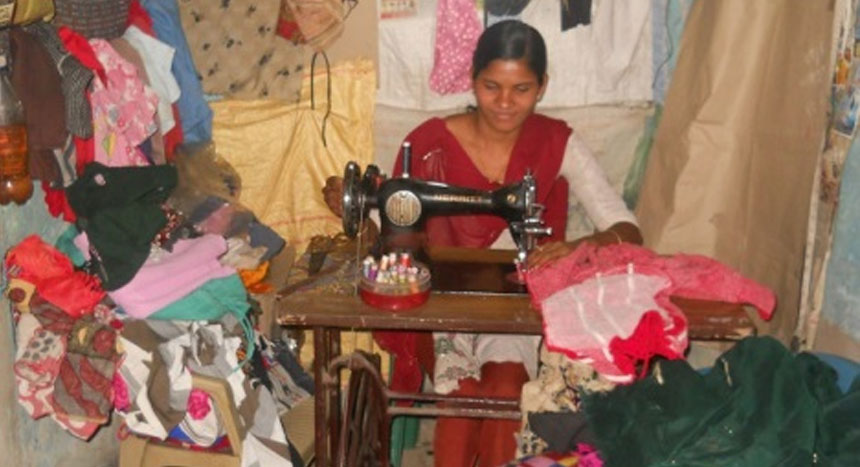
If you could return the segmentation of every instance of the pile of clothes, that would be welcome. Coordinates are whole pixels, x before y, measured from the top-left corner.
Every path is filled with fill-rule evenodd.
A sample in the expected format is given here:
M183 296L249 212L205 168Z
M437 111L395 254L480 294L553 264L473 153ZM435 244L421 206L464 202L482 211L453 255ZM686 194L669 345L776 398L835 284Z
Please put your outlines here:
M237 202L238 177L215 156L210 146L199 146L170 164L139 167L109 167L96 162L87 165L79 178L65 190L76 220L51 246L35 234L24 239L5 253L6 294L13 304L18 345L14 367L20 402L34 419L48 415L75 436L88 440L115 410L129 430L140 435L215 448L225 443L224 429L207 395L191 389L191 373L220 378L230 383L235 404L248 429L243 444L242 462L262 461L267 465L291 465L289 442L278 417L313 393L313 382L301 368L291 350L262 336L255 325L258 297L273 290L265 281L270 263L284 247L286 242Z

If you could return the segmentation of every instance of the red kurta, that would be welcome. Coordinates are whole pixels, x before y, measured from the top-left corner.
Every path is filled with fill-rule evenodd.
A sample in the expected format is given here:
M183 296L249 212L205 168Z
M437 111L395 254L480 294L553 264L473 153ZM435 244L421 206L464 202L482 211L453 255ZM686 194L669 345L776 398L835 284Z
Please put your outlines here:
M543 240L564 240L567 217L568 184L566 180L558 178L568 139L572 131L565 122L534 113L526 119L513 149L504 179L506 185L520 182L529 169L537 182L538 202L547 206L543 216L547 225L553 227L553 235ZM452 133L447 128L444 119L433 118L420 125L405 138L412 145L411 177L482 190L498 189L500 184L488 181L481 173ZM458 215L454 216L434 216L427 220L426 231L429 245L480 248L489 248L507 227L507 222L500 217L489 215ZM428 332L421 358L425 365L418 364L420 333L402 332L375 332L374 337L385 350L396 355L394 376L391 385L393 390L416 391L421 385L421 366L432 373L432 339ZM398 175L402 172L402 151L397 158L393 174Z

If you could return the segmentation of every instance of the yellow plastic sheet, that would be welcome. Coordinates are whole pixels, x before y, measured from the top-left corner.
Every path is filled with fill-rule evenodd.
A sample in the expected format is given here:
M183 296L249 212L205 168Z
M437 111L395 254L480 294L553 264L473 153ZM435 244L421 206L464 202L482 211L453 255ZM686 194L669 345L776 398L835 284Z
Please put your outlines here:
M326 112L326 74L323 67L318 66L314 76L315 109L311 108L310 90L311 76L304 77L301 101L297 104L260 100L249 101L229 100L212 103L214 113L213 136L217 152L229 162L240 175L242 182L241 202L253 211L262 222L275 230L300 252L304 251L312 236L320 234L333 235L342 230L341 221L328 210L322 197L321 190L328 175L341 175L347 162L353 160L364 166L373 160L373 116L376 85L373 63L368 60L351 60L331 68L331 111L325 123L325 146L323 142L323 122Z
M226 100L210 104L214 112L213 137L217 153L229 162L239 174L242 181L241 203L253 211L262 222L275 230L301 255L314 235L334 235L342 231L341 220L332 214L325 205L321 192L326 177L341 174L347 161L354 160L364 167L373 160L373 117L376 87L374 62L359 59L344 62L331 69L331 111L325 123L325 146L322 138L323 120L326 113L326 73L319 60L313 77L315 109L311 109L310 88L311 79L308 74L303 80L301 101L297 104L259 100ZM341 351L346 354L355 349L383 353L373 341L369 333L342 332L341 337ZM300 359L307 368L313 357L312 337L308 336L302 348ZM388 358L383 356L383 374L387 374Z

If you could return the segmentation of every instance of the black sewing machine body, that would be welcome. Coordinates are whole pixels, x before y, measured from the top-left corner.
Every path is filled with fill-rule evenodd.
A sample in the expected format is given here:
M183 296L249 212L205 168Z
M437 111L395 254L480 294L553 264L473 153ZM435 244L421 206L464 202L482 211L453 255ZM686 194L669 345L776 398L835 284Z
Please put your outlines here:
M502 217L506 221L518 249L518 260L525 262L529 250L535 246L537 237L551 234L551 228L545 227L541 218L544 207L536 202L536 182L531 174L526 174L522 181L490 191L479 190L413 178L409 172L409 155L408 146L404 146L403 175L386 179L375 165L369 165L362 178L358 165L354 162L348 163L344 171L343 224L345 233L351 237L356 237L361 222L372 208L378 208L383 235L423 231L427 217L438 215L486 214Z
M410 178L394 178L382 182L376 194L368 197L366 201L368 205L379 209L383 228L393 232L422 230L428 217L436 215L489 214L500 216L510 223L521 221L525 211L526 189L524 182L504 187L489 192Z

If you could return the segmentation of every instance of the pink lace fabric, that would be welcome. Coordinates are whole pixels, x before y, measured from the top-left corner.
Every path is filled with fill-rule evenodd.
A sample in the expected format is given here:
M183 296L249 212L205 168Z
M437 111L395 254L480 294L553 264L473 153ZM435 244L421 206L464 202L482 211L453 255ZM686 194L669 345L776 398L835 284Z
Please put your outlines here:
M471 84L470 72L472 55L482 30L481 24L478 18L473 0L439 0L436 13L437 19L433 69L431 72L429 84L430 89L440 94L450 94L467 91Z
M627 244L599 247L585 243L567 257L549 266L527 273L527 281L533 303L542 310L547 347L578 360L587 360L600 374L617 383L631 382L635 377L636 364L642 362L646 369L648 360L655 355L680 359L688 344L686 319L682 311L669 300L670 296L755 305L762 319L771 319L776 299L771 290L743 276L715 260L698 255L661 256L647 249Z

